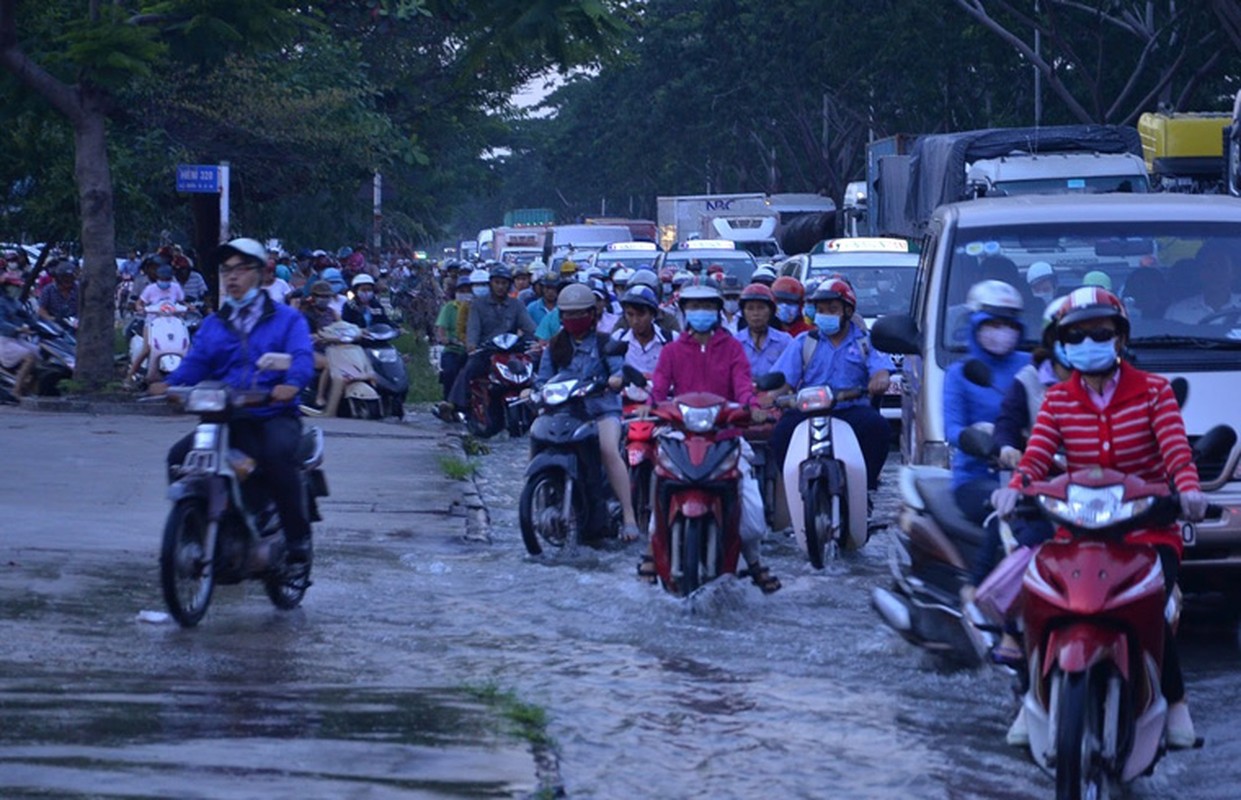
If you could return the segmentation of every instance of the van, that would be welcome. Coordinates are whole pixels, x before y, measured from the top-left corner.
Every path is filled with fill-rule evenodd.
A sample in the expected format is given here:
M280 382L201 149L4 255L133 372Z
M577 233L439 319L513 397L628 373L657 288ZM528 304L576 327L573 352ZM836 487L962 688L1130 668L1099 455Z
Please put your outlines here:
M973 200L940 206L932 215L922 247L910 313L884 316L873 327L872 340L879 350L906 354L902 368L902 455L906 463L949 467L951 452L944 433L943 388L946 367L966 355L963 305L970 286L983 279L1005 279L1027 298L1025 349L1033 348L1040 331L1042 308L1036 305L1025 281L1026 270L1036 261L1051 264L1060 296L1081 285L1087 272L1102 272L1127 305L1131 316L1130 360L1138 367L1170 378L1183 377L1190 387L1182 410L1191 443L1216 424L1226 424L1241 430L1241 406L1233 396L1241 385L1241 258L1233 256L1233 284L1225 310L1192 319L1181 312L1203 299L1194 257L1207 242L1221 241L1234 253L1241 253L1241 200L1209 195L1156 194L1034 195ZM1185 577L1191 583L1234 583L1241 565L1241 447L1238 443L1222 463L1202 465L1203 488L1223 513L1182 529L1186 543Z

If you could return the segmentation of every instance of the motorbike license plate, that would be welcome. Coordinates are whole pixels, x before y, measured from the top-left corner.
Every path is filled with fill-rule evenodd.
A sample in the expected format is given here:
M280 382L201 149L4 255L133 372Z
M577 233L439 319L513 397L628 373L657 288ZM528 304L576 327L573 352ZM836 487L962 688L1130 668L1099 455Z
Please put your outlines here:
M642 462L644 455L642 451L636 450L629 450L627 453L629 466L636 466Z
M1196 525L1193 523L1186 522L1181 524L1181 536L1184 546L1191 547L1196 544Z

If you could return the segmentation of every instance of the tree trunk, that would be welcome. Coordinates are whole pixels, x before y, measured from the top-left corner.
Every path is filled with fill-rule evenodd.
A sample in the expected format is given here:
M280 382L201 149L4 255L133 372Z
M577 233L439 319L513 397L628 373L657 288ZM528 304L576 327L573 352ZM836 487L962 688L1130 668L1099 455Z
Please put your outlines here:
M82 113L74 122L75 174L79 195L83 257L81 314L77 347L75 378L93 390L115 379L114 351L116 270L113 189L107 152L106 129L107 122L103 107L104 98L84 85L80 90Z

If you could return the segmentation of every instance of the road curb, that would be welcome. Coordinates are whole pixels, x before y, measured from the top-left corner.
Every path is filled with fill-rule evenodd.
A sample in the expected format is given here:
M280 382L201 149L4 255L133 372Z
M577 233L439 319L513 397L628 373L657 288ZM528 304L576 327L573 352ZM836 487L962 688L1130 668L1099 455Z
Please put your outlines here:
M477 471L473 471L469 477L461 479L464 486L460 501L461 510L466 522L466 532L464 536L466 541L488 544L492 544L490 516L478 480ZM473 438L461 431L451 430L446 432L447 437L457 439L454 448L470 457L471 452L466 443Z
M18 406L25 410L55 413L81 413L95 415L124 415L169 416L174 415L174 409L167 403L146 402L140 403L135 400L94 398L84 397L24 397L19 400Z

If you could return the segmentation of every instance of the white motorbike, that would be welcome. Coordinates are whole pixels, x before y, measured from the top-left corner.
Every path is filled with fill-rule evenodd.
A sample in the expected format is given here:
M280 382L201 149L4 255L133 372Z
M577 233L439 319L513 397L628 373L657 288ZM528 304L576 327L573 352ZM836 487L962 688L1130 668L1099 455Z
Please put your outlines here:
M352 418L377 420L383 418L383 404L375 385L376 378L368 352L358 343L363 335L362 329L350 323L339 321L320 330L318 336L326 345L325 353L330 379L330 386L324 416L335 416L340 409ZM345 406L341 409L342 399Z
M868 534L867 475L862 452L851 425L831 415L836 403L862 397L866 391L850 389L835 393L827 385L804 388L777 401L777 405L798 410L808 416L794 430L782 468L785 497L789 514L798 542L805 550L812 566L820 570L840 549L857 550L867 542Z
M146 332L133 330L129 342L130 363L139 356L149 339L150 351L146 359L155 359L161 376L167 376L178 368L189 350L191 342L189 330L185 316L189 308L183 304L163 303L156 309L147 313L155 315L146 322ZM145 358L140 368L145 369L148 362Z

